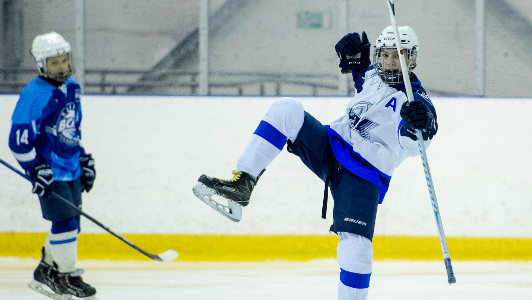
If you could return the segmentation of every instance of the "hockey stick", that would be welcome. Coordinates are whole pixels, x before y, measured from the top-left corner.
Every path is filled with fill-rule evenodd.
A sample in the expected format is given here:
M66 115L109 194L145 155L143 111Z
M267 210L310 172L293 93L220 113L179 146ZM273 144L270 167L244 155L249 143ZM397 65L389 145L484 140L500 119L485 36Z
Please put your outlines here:
M80 214L116 237L125 243L139 252L152 259L158 261L173 261L178 257L178 253L174 250L168 250L163 253L157 255L149 253L141 249L120 235L116 233L83 211L75 205L71 203L67 200L61 196L54 192L52 192L52 196L60 200L64 203L67 204L73 208ZM0 163L1 163L13 171L26 179L31 182L33 181L29 177L18 170L6 162L0 159Z
M416 134L425 174L433 209L435 215L443 257L447 272L449 285L456 282L456 281L452 268L450 256L448 250L445 236L437 202L436 195L430 171L426 149L423 139L422 133L420 130L416 130ZM400 41L400 38L396 22L394 4L394 0L387 0L390 17L395 37L397 50L399 54L400 63L403 75L405 87L407 92L408 101L413 102L413 94L411 84L405 59Z

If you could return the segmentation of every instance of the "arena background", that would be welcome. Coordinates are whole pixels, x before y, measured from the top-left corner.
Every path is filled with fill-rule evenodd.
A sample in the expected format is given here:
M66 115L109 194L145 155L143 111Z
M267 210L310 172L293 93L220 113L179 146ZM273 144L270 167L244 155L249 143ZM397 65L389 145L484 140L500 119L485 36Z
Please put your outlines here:
M79 3L85 2L84 44L85 94L197 95L199 60L198 30L201 0L55 0L40 1L26 0L0 0L0 93L18 93L35 74L35 64L30 54L32 40L36 35L52 31L62 34L72 44L78 68L82 66L78 48L77 23ZM341 78L334 46L338 40L348 32L366 31L373 46L380 32L391 23L386 1L338 0L333 1L313 0L209 0L209 45L209 95L338 95ZM485 71L485 89L483 95L490 97L530 97L529 74L532 67L532 2L519 0L448 0L442 1L400 0L395 4L398 26L409 25L414 29L419 39L419 56L416 71L430 95L452 96L477 95L477 34L476 7L478 2L485 2L485 50L483 64ZM74 75L79 81L81 72Z

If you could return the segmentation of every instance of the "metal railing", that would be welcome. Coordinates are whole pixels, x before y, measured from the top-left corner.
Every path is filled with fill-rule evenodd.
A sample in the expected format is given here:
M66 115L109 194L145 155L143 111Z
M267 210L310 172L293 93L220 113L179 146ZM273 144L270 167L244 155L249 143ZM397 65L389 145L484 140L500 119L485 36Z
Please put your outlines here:
M210 72L209 95L256 95L260 96L271 95L307 95L311 96L324 95L338 95L338 76L327 74L314 75L298 74L240 72ZM124 70L87 69L85 75L85 87L84 94L165 95L197 95L199 86L198 78L199 72L176 71ZM25 85L37 75L36 69L0 69L0 93L19 93ZM354 94L351 86L350 94Z

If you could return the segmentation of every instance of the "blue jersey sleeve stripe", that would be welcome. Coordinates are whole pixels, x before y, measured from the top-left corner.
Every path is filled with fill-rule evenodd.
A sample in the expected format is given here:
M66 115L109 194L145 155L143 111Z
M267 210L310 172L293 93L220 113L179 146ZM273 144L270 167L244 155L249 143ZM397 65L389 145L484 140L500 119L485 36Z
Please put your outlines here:
M340 281L345 285L352 288L358 289L362 289L369 288L370 279L371 277L371 273L367 274L362 274L350 272L343 269L341 269L340 276Z
M278 130L273 126L266 121L262 120L257 128L254 133L255 134L263 138L274 146L280 150L282 150L287 141L287 137Z

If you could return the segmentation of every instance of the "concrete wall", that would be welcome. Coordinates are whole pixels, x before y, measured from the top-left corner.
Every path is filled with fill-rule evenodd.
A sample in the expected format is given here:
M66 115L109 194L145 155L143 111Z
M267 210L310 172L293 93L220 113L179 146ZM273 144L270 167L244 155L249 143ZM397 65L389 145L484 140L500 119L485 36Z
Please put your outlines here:
M88 68L97 69L105 68L124 69L142 69L149 68L165 55L172 47L189 33L196 26L199 12L197 1L180 1L170 0L148 1L127 1L123 0L113 1L92 0L86 1L86 63ZM27 53L25 62L25 66L30 68L35 67L29 51L33 39L36 35L51 31L57 31L75 46L75 1L65 0L54 0L50 1L24 1L25 36Z
M129 233L269 235L273 234L326 235L332 219L332 202L326 220L320 219L323 185L295 156L283 151L269 167L257 186L240 223L230 222L194 197L191 190L202 173L224 178L228 177L248 139L268 107L277 98L193 97L157 97L83 96L83 136L85 147L96 159L97 177L94 189L84 196L84 210L117 232ZM529 178L532 162L528 157L531 144L526 132L532 125L532 99L512 99L448 98L434 97L440 129L428 152L429 159L446 234L455 237L532 237L532 186ZM406 235L435 236L437 232L420 159L410 157L397 169L392 179L389 193L379 208L376 235ZM0 166L0 232L47 232L50 224L41 218L37 197L32 194L30 184L4 166ZM342 115L349 98L341 97L299 98L307 110L325 125ZM17 101L18 95L1 95L0 100L0 158L19 167L7 146L11 115ZM101 229L85 220L82 225L85 232L102 233Z

